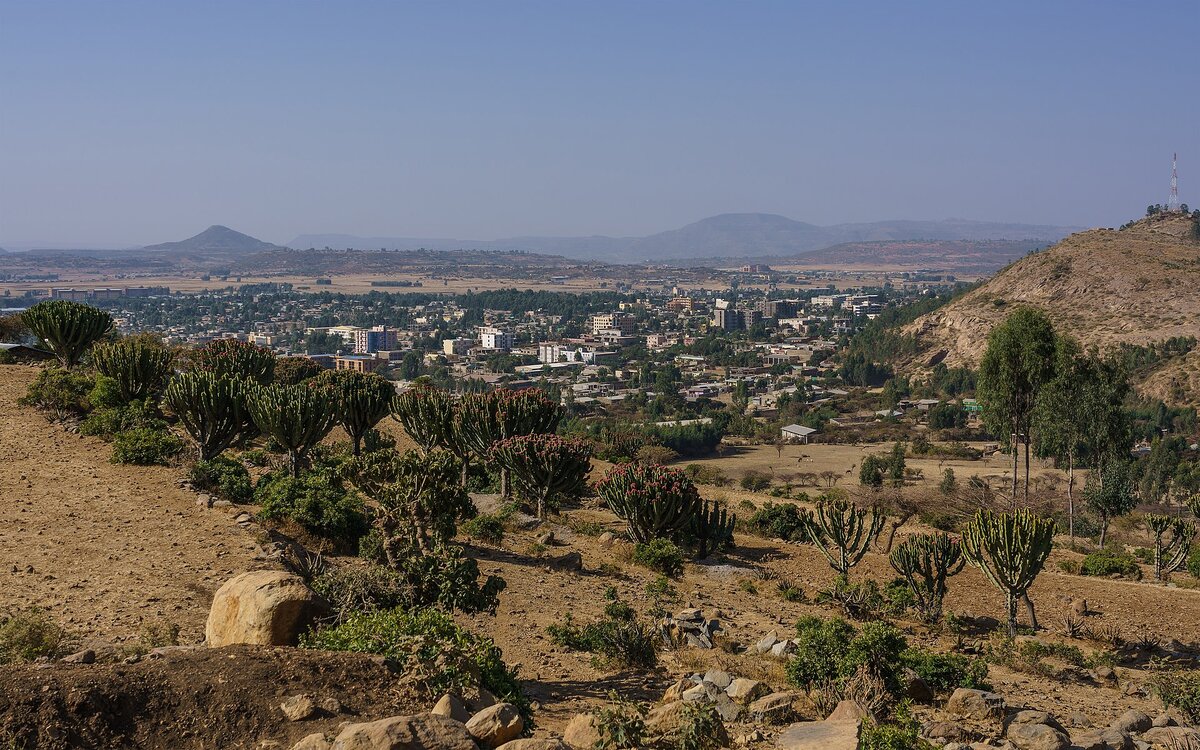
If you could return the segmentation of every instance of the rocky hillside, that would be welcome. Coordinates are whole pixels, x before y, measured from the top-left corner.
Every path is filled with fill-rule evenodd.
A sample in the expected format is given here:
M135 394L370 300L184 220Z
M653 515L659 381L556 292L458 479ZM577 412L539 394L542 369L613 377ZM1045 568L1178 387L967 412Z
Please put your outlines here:
M1059 329L1077 338L1082 344L1109 350L1121 344L1146 345L1173 337L1200 336L1200 320L1194 312L1200 307L1200 243L1192 237L1193 224L1189 216L1157 216L1141 220L1122 230L1097 229L1074 234L1050 248L1012 263L983 285L950 304L915 321L904 330L918 339L921 352L910 367L919 372L942 360L948 365L977 365L985 349L988 331L1018 306L1029 305L1045 311ZM1163 361L1137 385L1143 392L1170 401L1200 402L1200 352Z

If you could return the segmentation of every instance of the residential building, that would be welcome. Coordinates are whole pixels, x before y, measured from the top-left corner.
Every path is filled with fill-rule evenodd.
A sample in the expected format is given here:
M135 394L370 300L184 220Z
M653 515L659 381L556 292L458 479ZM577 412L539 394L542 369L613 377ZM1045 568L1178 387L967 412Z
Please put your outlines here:
M358 329L354 331L354 353L359 354L367 354L382 350L396 349L397 339L397 330L389 329L385 326L380 325L367 329Z
M444 354L452 356L465 356L469 353L470 349L476 345L475 339L461 338L455 338L453 339L446 339L442 342Z
M335 362L335 369L340 370L347 370L365 373L373 372L386 364L386 360L378 359L372 356L359 354L345 355L336 357Z
M797 424L791 424L781 428L781 437L785 440L807 444L810 436L818 431L813 428Z
M482 349L507 351L513 348L514 340L513 335L509 332L499 328L490 327L481 327L478 329L480 337L480 345Z
M592 335L597 335L602 331L617 330L624 335L629 335L633 333L635 320L633 315L625 312L614 312L610 313L597 314L592 317Z

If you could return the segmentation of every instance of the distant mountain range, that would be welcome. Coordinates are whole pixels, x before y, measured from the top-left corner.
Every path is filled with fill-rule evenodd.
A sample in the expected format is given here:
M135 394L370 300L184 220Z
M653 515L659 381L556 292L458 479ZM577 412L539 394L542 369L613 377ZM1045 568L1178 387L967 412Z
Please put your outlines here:
M341 234L315 234L298 236L287 245L299 249L313 248L413 250L421 248L433 250L463 249L514 250L560 255L570 258L619 262L658 262L684 258L712 258L791 257L845 243L924 240L1018 240L1051 243L1061 239L1080 228L961 220L923 221L906 220L820 226L773 214L739 213L713 216L680 228L644 237L520 237L492 240L464 240L440 238L364 237Z
M147 246L142 250L155 252L182 253L212 253L237 255L281 249L276 245L263 241L221 225L213 225L196 235L184 240Z

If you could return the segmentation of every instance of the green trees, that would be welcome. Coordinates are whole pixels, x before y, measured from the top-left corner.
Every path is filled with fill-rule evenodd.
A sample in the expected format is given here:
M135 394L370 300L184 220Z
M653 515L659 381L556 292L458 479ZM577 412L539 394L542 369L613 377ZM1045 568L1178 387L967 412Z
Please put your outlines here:
M1028 590L1043 566L1050 552L1055 525L1052 520L1040 518L1026 509L1009 513L995 513L981 509L964 530L962 538L962 552L967 561L980 570L984 575L1005 597L1009 636L1015 636L1017 625L1017 601L1024 598L1029 608L1031 617L1036 627L1032 604L1027 597Z
M249 389L247 406L254 422L262 432L289 452L292 477L298 478L303 461L309 451L327 435L337 421L337 400L328 388L303 383L295 386L261 386Z
M851 568L858 564L882 529L884 517L873 509L869 510L859 508L844 498L834 497L817 500L816 512L808 524L809 535L813 543L824 555L832 568L841 576L847 576Z
M395 389L391 382L378 375L344 370L323 373L318 379L318 385L329 387L335 399L337 420L349 436L353 447L353 456L361 455L363 437L391 412L392 403L395 397Z
M158 393L163 387L172 371L173 353L159 343L140 336L126 338L112 344L97 346L93 351L92 359L97 371L114 380L123 403L144 399Z
M1018 488L1018 443L1025 442L1025 501L1028 502L1029 453L1032 417L1040 392L1055 375L1056 335L1050 322L1044 313L1032 308L1019 308L1002 323L994 327L989 335L988 344L980 365L977 398L983 409L983 419L988 428L1008 443L1013 453L1012 498L1015 507Z
M1155 514L1146 514L1144 519L1148 527L1154 534L1154 557L1155 579L1160 581L1174 572L1178 571L1186 565L1191 549L1191 545L1196 533L1196 527L1182 518ZM1164 543L1164 538L1169 532L1170 536Z
M23 321L34 334L45 343L58 359L62 367L69 370L76 365L88 349L113 329L113 320L108 313L90 305L64 300L50 300L37 303L21 314Z
M458 521L473 516L474 507L466 491L458 482L458 470L454 457L446 451L436 450L423 454L411 451L382 450L354 459L349 469L359 487L378 503L380 510L376 518L376 527L380 532L384 555L389 565L395 566L414 551L429 552L450 542L456 534Z
M692 524L694 516L701 510L701 501L697 489L682 471L658 466L633 463L614 467L595 487L608 508L628 524L630 536L637 542L647 543L656 538L675 538Z
M455 423L455 439L479 458L488 456L494 444L508 438L526 435L555 432L561 417L561 408L538 389L515 391L504 389L475 394L464 395L459 403ZM510 495L509 472L501 466L502 495Z
M934 623L941 620L942 606L947 589L946 580L963 569L965 562L959 543L944 533L913 535L892 550L889 560L894 570L904 578L914 596L917 609L927 622Z
M195 370L240 378L263 385L272 383L276 358L271 350L247 342L234 339L216 339L190 352L189 358Z
M535 506L537 518L544 518L547 507L562 497L579 493L585 486L590 465L591 447L589 443L548 434L534 434L509 438L494 444L491 453L501 467L508 471L517 494Z
M253 424L247 407L245 384L239 379L207 372L191 372L175 375L165 392L163 401L178 417L185 430L197 444L202 461L211 460L242 437Z
M445 390L427 385L417 385L397 396L393 405L393 416L403 427L408 435L426 452L439 448L446 448L451 438L455 423L455 413L454 402Z
M1111 460L1097 471L1090 472L1085 487L1085 498L1089 506L1100 518L1101 530L1099 542L1102 549L1105 543L1107 531L1112 518L1124 516L1131 512L1137 505L1137 501L1132 474L1133 468L1128 460Z

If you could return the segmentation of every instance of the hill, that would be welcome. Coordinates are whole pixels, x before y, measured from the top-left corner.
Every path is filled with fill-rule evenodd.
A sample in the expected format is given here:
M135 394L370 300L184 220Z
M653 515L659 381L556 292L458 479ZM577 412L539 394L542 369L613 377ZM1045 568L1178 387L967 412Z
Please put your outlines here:
M909 366L918 372L936 363L976 366L983 354L990 329L1018 306L1029 305L1045 311L1058 329L1077 338L1083 344L1109 351L1122 344L1144 346L1173 337L1200 337L1200 323L1194 312L1200 304L1200 243L1193 237L1193 220L1183 215L1161 215L1138 221L1121 230L1100 229L1077 233L1044 251L1020 259L971 292L907 326L905 332L916 337L920 353ZM1162 361L1138 378L1139 391L1172 402L1200 403L1200 351Z
M445 250L468 248L494 250L518 250L559 255L576 259L597 259L612 262L655 262L685 258L708 258L790 256L844 243L922 240L1000 240L1056 242L1075 228L959 220L931 221L889 221L820 226L773 214L753 213L728 213L706 218L683 227L643 237L517 237L492 240L386 237L359 237L341 234L299 235L288 245L299 248L340 248L406 250L426 249Z
M811 251L783 261L803 265L824 268L854 268L951 271L962 274L990 274L1046 244L1040 240L901 240L843 243L819 250Z
M157 252L242 254L279 249L276 245L255 238L220 225L214 225L196 235L181 241L169 242L146 246L143 250Z

